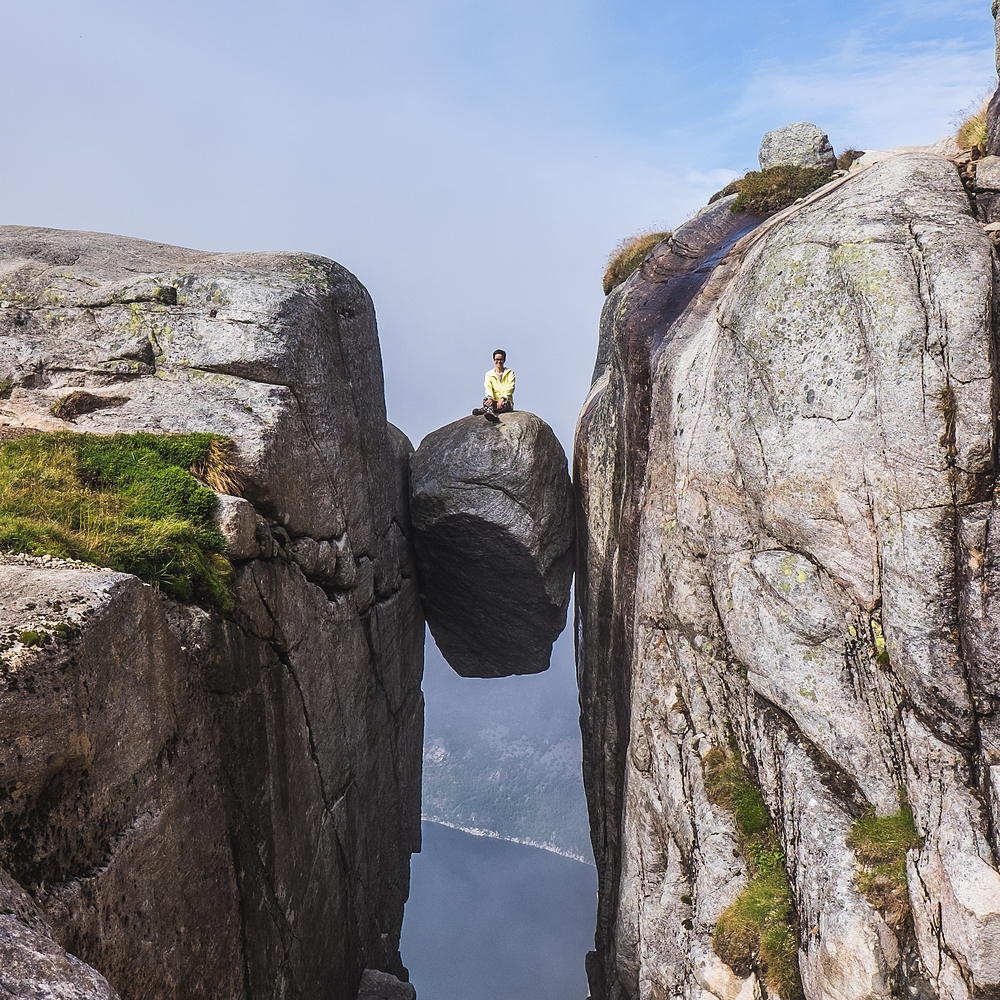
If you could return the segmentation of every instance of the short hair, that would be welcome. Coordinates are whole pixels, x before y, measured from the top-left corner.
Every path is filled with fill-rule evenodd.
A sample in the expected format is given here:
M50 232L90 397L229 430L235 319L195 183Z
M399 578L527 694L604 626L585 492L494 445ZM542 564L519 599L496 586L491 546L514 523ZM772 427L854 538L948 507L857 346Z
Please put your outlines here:
M492 356L494 359L497 354L501 355L503 360L506 361L506 352L501 349L495 349L493 352Z

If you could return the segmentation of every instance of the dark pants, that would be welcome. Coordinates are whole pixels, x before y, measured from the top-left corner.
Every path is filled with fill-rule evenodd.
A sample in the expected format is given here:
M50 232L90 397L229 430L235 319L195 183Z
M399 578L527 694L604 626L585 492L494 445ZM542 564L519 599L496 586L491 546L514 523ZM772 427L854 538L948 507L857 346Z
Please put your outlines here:
M510 400L503 402L494 400L491 398L484 398L483 403L483 409L490 411L496 414L513 412L514 408Z

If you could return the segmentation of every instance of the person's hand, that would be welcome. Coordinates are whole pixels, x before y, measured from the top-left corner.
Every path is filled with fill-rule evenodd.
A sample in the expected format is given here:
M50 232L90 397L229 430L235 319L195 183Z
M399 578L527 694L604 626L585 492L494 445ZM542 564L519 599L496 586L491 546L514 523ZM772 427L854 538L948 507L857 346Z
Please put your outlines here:
M506 397L502 397L499 405L502 406L507 405L508 401Z

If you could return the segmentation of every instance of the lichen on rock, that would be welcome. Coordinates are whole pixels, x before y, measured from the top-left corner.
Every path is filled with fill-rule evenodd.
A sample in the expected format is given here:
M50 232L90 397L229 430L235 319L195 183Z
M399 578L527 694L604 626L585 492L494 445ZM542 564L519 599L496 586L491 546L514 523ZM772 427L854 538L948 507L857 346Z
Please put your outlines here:
M743 970L729 980L711 939L720 916L747 885L735 820L712 803L697 760L732 737L758 784L785 856L798 928L802 986L807 1000L887 998L903 990L959 1000L1000 987L995 935L1000 929L1000 893L995 705L1000 696L994 663L1000 616L992 596L997 381L993 251L951 161L931 153L908 153L854 171L734 242L723 231L687 264L647 261L606 303L595 383L581 416L574 462L582 510L579 659L586 778L601 885L596 955L588 962L596 1000L677 994L732 998L750 983ZM870 900L856 853L858 819L898 815L903 788L916 834L904 851L910 915Z

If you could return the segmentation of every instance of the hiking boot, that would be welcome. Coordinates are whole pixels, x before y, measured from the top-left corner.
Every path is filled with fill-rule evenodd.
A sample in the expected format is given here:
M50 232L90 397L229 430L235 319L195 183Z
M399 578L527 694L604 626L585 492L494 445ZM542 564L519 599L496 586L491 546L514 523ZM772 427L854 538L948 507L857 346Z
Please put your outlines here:
M472 410L472 415L479 416L483 415L487 411L483 408L476 408Z
M487 421L494 423L499 423L500 419L498 415L491 410L485 410L483 414Z

